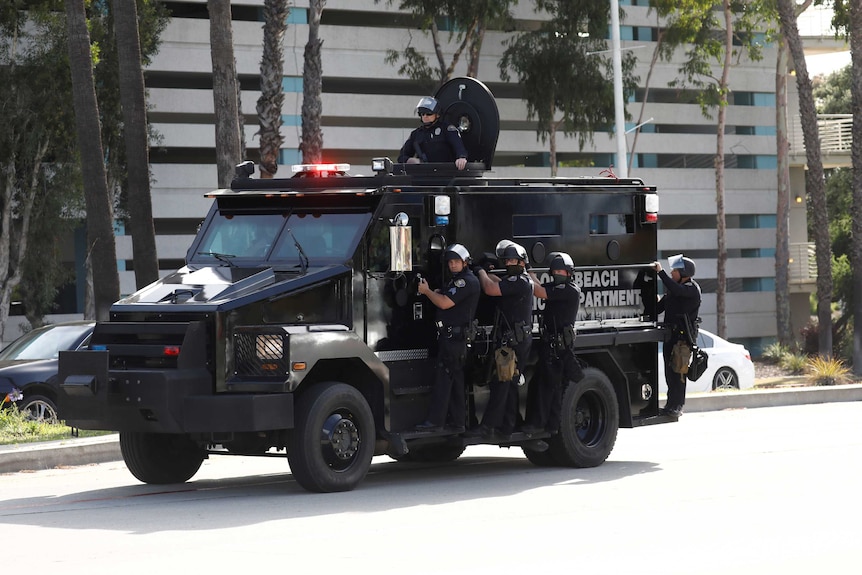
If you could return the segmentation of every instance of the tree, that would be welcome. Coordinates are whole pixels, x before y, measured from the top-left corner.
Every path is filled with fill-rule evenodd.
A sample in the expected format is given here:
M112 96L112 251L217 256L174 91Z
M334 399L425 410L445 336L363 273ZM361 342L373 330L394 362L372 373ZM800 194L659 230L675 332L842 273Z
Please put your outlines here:
M321 49L323 41L319 37L319 30L322 13L325 5L325 0L310 0L308 12L309 16L309 37L304 50L303 85L303 101L301 111L302 126L300 147L304 163L318 163L322 161L323 137L321 125L322 107L322 68Z
M816 111L813 98L812 85L807 69L803 47L796 21L795 2L791 0L777 0L779 19L782 33L786 41L794 63L804 143L806 151L806 191L813 212L817 270L817 310L819 335L818 342L819 353L824 356L832 356L832 320L831 316L832 284L832 262L830 246L824 176Z
M235 167L241 160L241 137L239 123L239 91L233 47L232 24L230 5L229 0L208 0L207 4L210 18L210 33L213 80L213 93L215 120L216 157L219 187L228 188L233 178Z
M685 46L685 60L679 70L683 77L672 82L672 86L686 87L690 85L699 90L697 98L704 116L711 119L713 110L717 112L716 125L716 154L714 160L716 200L717 260L717 279L716 298L717 330L720 337L726 337L726 267L727 263L725 197L725 157L724 144L728 98L730 91L730 71L735 61L745 56L754 61L762 59L762 47L757 41L757 33L768 28L763 16L764 10L756 0L741 2L722 0L716 3L711 0L654 0L654 5L659 15L668 19L667 32L661 51L663 60L670 60L678 47Z
M854 331L852 356L853 372L858 375L862 375L862 289L858 288L862 285L862 8L859 1L843 0L836 0L835 5L836 15L839 22L844 22L849 33L851 50L851 108L853 116L853 138L851 148L851 159L853 172L852 183L852 237L851 258L854 290L852 307Z
M289 9L287 0L264 0L264 20L263 53L260 66L261 93L256 106L260 128L260 172L262 178L273 178L278 168L278 155L284 139L280 131L282 124L282 108L284 100L284 94L282 86L283 74L283 41Z
M478 77L479 60L486 29L490 26L507 29L511 24L510 8L518 0L475 0L467 2L460 0L401 0L398 8L411 12L423 33L431 37L434 56L434 64L416 47L409 45L401 51L387 50L386 62L392 65L401 64L397 72L418 82L429 94L451 78L462 56L466 53L467 65L467 76ZM455 46L452 55L447 59L444 49L444 36ZM441 34L440 23L444 23L450 31L448 35ZM391 7L395 0L386 0Z
M145 94L136 0L114 0L113 5L119 67L119 86L122 105L123 128L127 174L127 196L129 216L129 227L132 235L135 278L138 289L158 280L159 274L150 188L149 153L149 144Z
M843 68L825 77L817 76L812 81L813 93L818 114L850 114L852 109L852 95L851 91L852 71L852 65Z
M794 342L790 310L789 275L788 263L790 259L789 241L790 201L790 184L789 143L787 127L787 83L789 56L784 38L779 37L776 64L776 128L777 174L775 279L776 323L778 342L787 348Z
M64 60L65 45L50 41L43 25L24 26L24 20L16 9L0 12L0 83L5 87L0 92L0 115L3 119L4 129L0 131L0 340L12 339L18 335L5 333L13 293L20 292L28 277L26 266L33 258L26 258L31 241L38 235L31 231L31 225L37 223L40 204L55 195L56 189L49 185L51 171L47 164L50 155L68 148L69 141L62 138L63 128L74 121L65 111L69 108L56 99L57 92L51 90L48 80L62 82L69 74L56 62ZM55 284L45 274L42 285L47 289L54 288ZM56 223L57 216L46 220ZM54 144L60 144L60 149L55 151ZM35 37L44 41L34 42Z
M794 340L791 321L788 266L790 259L789 243L790 197L790 176L788 127L787 120L787 79L789 71L789 55L788 48L783 36L779 35L776 39L778 49L776 64L776 129L777 175L775 279L776 323L778 342L785 346L790 346ZM808 0L803 4L796 7L796 15L800 14L810 6L813 0Z
M85 183L84 192L87 211L87 236L88 246L92 251L92 267L94 290L95 320L107 320L110 305L119 298L119 281L116 262L116 251L113 227L113 211L108 189L104 166L99 123L99 111L94 87L89 35L87 29L84 0L66 0L65 6L69 60L72 82L73 106L75 113L77 140L81 158L82 175Z
M552 18L543 22L537 30L524 32L505 42L506 47L499 64L501 77L508 82L511 73L515 74L522 88L529 119L537 119L537 137L549 143L551 175L555 177L557 170L556 133L560 129L567 135L577 134L580 150L590 141L595 131L613 125L614 113L614 94L610 59L602 56L607 50L607 43L604 39L609 21L608 5L603 1L573 3L562 1L543 0L537 3L537 7L546 10ZM632 75L635 59L629 51L623 60L624 92L631 95L636 87L636 79Z

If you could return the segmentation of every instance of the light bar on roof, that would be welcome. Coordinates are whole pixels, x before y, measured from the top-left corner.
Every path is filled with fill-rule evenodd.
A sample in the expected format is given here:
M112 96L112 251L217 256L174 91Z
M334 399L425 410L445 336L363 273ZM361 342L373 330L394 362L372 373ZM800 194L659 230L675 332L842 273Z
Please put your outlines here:
M297 164L291 166L291 171L295 173L324 172L344 172L349 171L351 167L350 164L342 163L337 164Z

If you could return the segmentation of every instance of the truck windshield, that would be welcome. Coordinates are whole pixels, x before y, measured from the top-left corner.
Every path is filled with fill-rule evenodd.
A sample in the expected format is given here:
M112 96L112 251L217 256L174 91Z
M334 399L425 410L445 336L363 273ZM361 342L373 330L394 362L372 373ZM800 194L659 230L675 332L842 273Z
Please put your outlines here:
M297 246L298 243L308 259L307 265L316 266L346 261L352 257L359 241L371 217L369 213L330 213L306 211L292 213L287 217L281 214L242 214L228 215L218 214L209 225L192 261L199 263L218 263L217 255L230 258L235 263L239 260L254 260L275 263L302 265L302 257Z

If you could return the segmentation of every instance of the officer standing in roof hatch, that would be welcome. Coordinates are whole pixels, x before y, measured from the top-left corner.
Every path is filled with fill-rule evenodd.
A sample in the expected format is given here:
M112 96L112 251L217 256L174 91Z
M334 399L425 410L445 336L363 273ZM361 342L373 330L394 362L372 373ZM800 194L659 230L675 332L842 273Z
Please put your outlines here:
M452 244L443 254L452 277L444 291L432 291L425 279L421 279L418 286L419 293L425 295L437 307L436 322L438 337L438 350L435 385L432 389L431 402L426 420L415 427L416 431L438 431L445 425L448 411L452 431L464 432L466 419L464 373L469 332L475 314L480 292L479 282L469 268L470 254L462 244Z
M494 437L497 433L504 439L513 433L519 417L519 384L523 382L523 374L532 344L532 326L533 282L526 272L527 258L526 250L520 245L510 240L502 240L497 246L495 253L507 271L504 279L494 275L489 275L485 269L478 266L474 268L484 293L494 298L497 305L495 328L496 338L495 362L498 368L490 384L490 395L480 428L470 431L469 436ZM513 376L504 378L499 373L508 369L502 365L502 359L508 358L514 352L515 371Z
M585 377L574 351L575 333L575 322L579 307L581 291L574 281L574 262L569 254L562 252L551 253L549 268L552 281L542 284L531 270L530 275L534 282L534 294L545 302L540 324L539 367L541 377L533 378L528 399L526 424L522 429L527 435L546 431L552 435L559 433L560 423L561 397L565 383L576 383Z
M442 123L440 116L440 104L435 98L426 96L422 98L416 106L416 110L422 123L419 127L413 130L401 150L398 159L398 163L423 163L428 162L443 163L454 162L457 169L462 170L466 167L468 154L458 130L455 126Z
M695 262L691 259L680 254L668 258L671 275L664 271L659 261L653 262L652 267L657 271L666 291L657 304L656 309L657 313L665 312L664 322L670 331L670 335L663 345L663 358L665 366L665 377L668 388L666 406L661 409L661 413L679 418L682 414L685 401L686 375L691 355L690 342L697 342L698 316L701 300L701 287L692 279L696 271Z

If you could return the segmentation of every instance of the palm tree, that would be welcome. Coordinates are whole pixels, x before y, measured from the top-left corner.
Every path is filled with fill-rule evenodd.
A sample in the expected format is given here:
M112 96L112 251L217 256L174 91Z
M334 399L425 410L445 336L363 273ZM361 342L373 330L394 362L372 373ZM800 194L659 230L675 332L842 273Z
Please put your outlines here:
M310 0L308 13L309 38L304 51L303 82L303 100L301 112L302 126L300 148L302 152L304 163L317 163L322 160L323 138L321 126L322 106L322 64L321 53L322 41L319 37L319 30L322 13L326 0Z
M218 186L224 188L229 187L234 174L235 167L241 160L241 143L239 123L238 85L233 47L231 11L229 0L208 0L207 4L210 18L210 32L215 124L216 157L218 173Z
M283 72L283 48L282 43L286 29L286 21L289 11L287 0L264 0L264 20L263 53L260 66L261 82L261 93L256 107L260 129L260 172L262 178L273 178L278 168L278 154L284 139L280 132L282 124L282 108L284 97L282 86Z
M117 272L115 239L113 229L113 215L104 166L99 120L99 112L94 86L89 34L87 28L84 0L67 0L65 5L67 36L78 144L80 152L87 216L87 239L92 258L92 270L95 305L94 315L96 320L107 320L111 304L119 298L119 277Z
M811 81L807 69L803 47L796 21L795 0L778 0L778 8L781 30L789 49L794 62L804 144L806 152L806 192L811 201L814 223L814 235L816 250L817 276L817 307L819 338L819 353L823 356L832 356L832 329L831 306L832 294L831 245L828 222L824 173L822 161L816 110L814 101Z
M133 241L134 268L137 288L141 288L159 279L158 262L153 221L148 156L149 151L144 80L143 76L136 4L135 0L113 0L114 20L119 66L119 84L123 118L123 128L126 156L128 195L129 225Z

